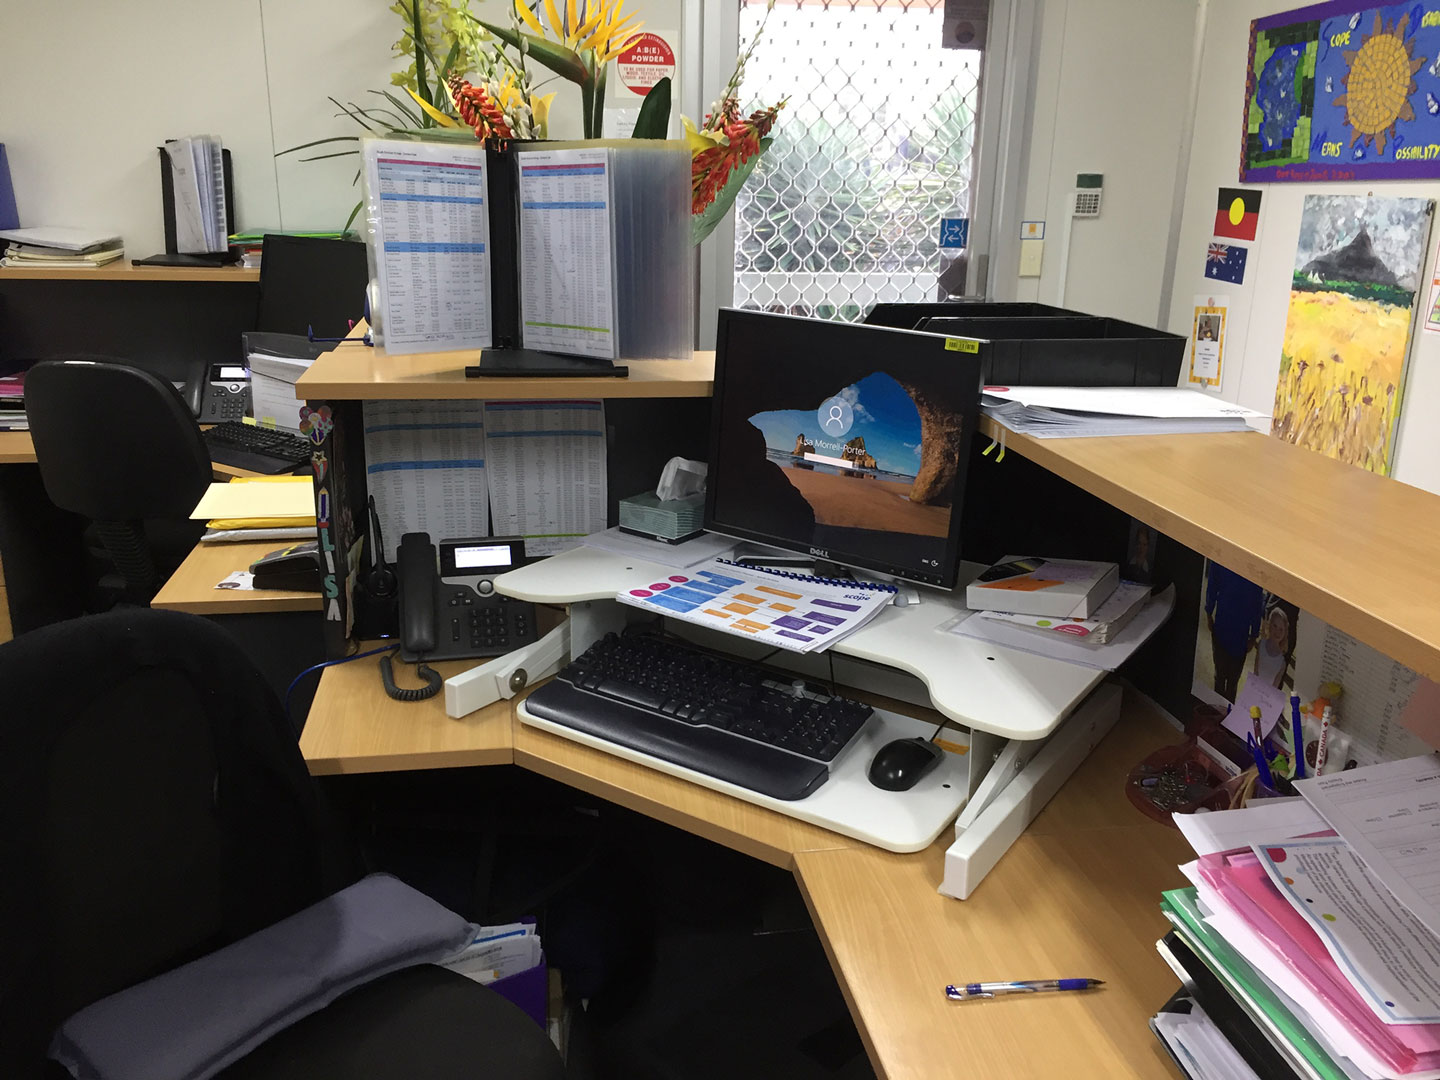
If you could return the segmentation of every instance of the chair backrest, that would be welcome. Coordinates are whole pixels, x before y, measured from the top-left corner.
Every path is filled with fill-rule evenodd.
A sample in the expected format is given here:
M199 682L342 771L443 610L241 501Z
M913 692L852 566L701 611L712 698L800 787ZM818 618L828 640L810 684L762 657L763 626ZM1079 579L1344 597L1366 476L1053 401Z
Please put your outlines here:
M365 244L356 241L266 234L264 240L256 330L305 336L310 327L318 337L343 337L349 331L348 320L359 320L364 314L369 275Z
M211 460L194 418L173 386L149 372L121 364L82 359L42 361L27 372L25 402L40 472L49 498L58 506L100 522L187 518L211 481Z
M85 1005L242 937L314 902L326 892L318 802L287 718L263 678L224 631L196 616L143 609L123 609L43 628L0 647L0 683L6 698L0 713L0 1077L40 1076L45 1047L58 1022Z

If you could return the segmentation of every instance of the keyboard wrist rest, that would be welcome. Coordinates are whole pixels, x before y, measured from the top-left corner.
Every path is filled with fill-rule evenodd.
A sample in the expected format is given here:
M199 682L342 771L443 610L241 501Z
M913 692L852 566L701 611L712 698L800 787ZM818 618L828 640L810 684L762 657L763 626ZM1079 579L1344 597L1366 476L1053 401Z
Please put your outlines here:
M810 795L828 779L828 770L822 765L776 748L706 727L693 727L580 690L558 678L538 688L525 699L526 708L532 715L784 801L797 801Z

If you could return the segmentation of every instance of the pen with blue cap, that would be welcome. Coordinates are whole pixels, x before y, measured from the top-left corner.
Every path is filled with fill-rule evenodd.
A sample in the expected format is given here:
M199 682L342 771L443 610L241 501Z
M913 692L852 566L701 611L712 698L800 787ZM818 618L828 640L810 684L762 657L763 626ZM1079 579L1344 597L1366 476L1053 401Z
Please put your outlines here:
M1011 994L1026 994L1040 992L1086 990L1103 985L1103 980L1084 978L1012 981L982 983L952 984L945 987L946 997L952 1000L982 999Z

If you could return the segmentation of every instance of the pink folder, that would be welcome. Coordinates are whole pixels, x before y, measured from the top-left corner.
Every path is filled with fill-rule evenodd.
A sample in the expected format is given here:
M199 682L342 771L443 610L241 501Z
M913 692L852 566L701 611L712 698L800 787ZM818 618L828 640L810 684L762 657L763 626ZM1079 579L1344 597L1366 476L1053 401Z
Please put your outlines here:
M1257 856L1247 849L1203 856L1198 863L1200 875L1230 908L1232 913L1246 922L1286 966L1341 1017L1353 1035L1399 1074L1440 1069L1440 1024L1386 1025L1374 1015L1331 957L1319 937L1274 886Z

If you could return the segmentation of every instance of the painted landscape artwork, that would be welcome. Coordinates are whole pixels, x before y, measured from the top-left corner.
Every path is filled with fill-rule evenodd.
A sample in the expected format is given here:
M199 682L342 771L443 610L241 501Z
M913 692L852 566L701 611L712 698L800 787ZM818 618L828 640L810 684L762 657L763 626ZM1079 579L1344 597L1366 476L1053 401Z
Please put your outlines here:
M1390 472L1397 423L1401 409L1414 306L1430 229L1434 201L1415 198L1308 195L1305 200L1293 277L1272 422L1272 435L1383 475Z

